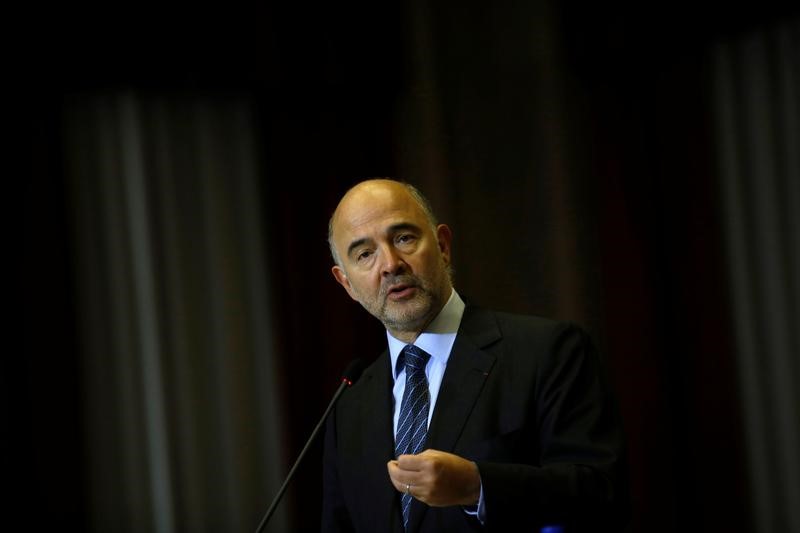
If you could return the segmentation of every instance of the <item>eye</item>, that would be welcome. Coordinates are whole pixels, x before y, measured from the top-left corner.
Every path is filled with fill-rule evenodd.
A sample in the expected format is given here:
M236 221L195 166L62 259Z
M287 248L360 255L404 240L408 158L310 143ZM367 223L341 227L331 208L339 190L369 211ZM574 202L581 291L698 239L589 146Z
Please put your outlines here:
M412 234L401 234L397 236L396 241L399 244L407 244L411 243L415 240L415 236Z
M372 251L370 250L363 250L359 252L358 252L356 256L356 260L357 262L361 262L367 259L372 255Z

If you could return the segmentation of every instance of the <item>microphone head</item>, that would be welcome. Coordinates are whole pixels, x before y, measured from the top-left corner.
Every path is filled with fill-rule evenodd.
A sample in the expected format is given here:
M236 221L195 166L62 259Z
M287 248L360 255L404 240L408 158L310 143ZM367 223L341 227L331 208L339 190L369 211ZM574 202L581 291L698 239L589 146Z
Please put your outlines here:
M345 369L342 375L342 381L347 383L348 386L350 386L357 381L364 369L363 361L359 358L358 358L351 361Z

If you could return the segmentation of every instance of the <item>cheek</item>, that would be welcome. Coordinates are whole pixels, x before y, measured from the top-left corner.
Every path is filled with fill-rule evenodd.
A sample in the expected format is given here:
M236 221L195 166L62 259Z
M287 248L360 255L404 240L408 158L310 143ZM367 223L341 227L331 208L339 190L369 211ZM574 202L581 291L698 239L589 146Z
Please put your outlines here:
M424 271L427 277L436 277L446 266L446 262L445 258L440 255L434 255L428 258L427 258L423 265Z
M369 275L359 275L349 279L350 283L351 293L359 295L370 295L377 292L380 284L379 280L376 282L373 276Z

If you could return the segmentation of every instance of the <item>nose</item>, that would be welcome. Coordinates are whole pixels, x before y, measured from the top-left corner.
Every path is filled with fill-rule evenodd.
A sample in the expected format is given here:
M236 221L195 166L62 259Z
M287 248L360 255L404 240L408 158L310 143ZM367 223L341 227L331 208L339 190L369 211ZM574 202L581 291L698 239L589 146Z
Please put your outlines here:
M401 255L397 251L394 247L390 245L383 246L382 255L382 263L381 274L385 276L401 274L406 270L407 266Z

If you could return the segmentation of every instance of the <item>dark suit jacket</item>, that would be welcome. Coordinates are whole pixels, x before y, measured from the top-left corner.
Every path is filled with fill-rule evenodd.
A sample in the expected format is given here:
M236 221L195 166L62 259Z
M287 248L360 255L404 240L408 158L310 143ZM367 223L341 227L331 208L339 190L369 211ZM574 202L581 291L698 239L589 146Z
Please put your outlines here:
M486 522L482 525L459 506L438 508L413 500L408 530L415 532L486 531L538 531L544 524L566 525L566 531L618 531L627 517L627 478L620 421L598 358L586 334L574 326L533 317L494 312L467 306L449 359L424 447L450 452L477 462L485 498ZM344 394L327 423L324 463L323 531L402 532L399 495L389 480L386 464L394 455L392 419L393 405L390 359L386 351L365 370L360 380Z

